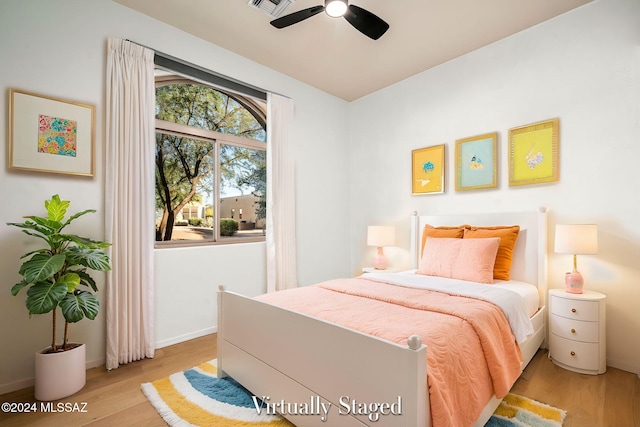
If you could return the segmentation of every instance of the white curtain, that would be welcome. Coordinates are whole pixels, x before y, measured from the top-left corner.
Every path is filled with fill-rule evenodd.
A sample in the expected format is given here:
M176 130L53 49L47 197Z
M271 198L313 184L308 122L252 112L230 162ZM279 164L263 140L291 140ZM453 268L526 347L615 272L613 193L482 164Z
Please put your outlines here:
M154 161L155 139L154 120L155 108L154 51L120 39L109 38L106 77L106 155L105 224L107 240L111 242L112 271L107 274L106 300L107 341L106 368L113 369L122 364L154 356L154 256L153 252L154 232L154 193L155 171Z
M295 194L295 177L289 142L289 127L293 117L293 100L270 93L267 96L268 107L267 124L267 200L266 237L267 259L267 292L297 287L296 247Z

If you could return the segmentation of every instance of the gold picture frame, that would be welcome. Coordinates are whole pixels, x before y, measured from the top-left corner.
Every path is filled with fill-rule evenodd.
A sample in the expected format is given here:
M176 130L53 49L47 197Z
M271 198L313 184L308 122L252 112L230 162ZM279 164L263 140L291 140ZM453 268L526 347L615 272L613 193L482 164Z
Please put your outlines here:
M456 191L489 188L497 187L497 132L494 132L462 139L456 141Z
M515 128L509 129L509 186L519 186L557 181L559 177L559 118L539 122Z
M445 144L418 149L412 151L412 195L438 194L443 193L445 185L444 179L445 169Z
M95 143L95 106L88 105L14 89L10 89L9 132L9 169L87 176L93 176L95 167L94 149Z

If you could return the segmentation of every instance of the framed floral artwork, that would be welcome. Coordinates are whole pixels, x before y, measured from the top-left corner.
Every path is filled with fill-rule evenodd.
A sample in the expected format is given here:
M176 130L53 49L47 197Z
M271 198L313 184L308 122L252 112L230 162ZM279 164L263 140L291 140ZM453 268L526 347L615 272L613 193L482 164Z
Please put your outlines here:
M13 169L87 176L94 176L94 133L95 107L93 106L17 90L10 89L9 131L9 168Z
M496 152L497 140L497 133L490 133L462 139L456 141L456 191L496 187L497 183L497 156Z
M559 153L559 118L549 120L509 129L509 186L517 186L558 181Z
M445 144L420 149L412 150L412 195L436 194L444 192L445 154Z

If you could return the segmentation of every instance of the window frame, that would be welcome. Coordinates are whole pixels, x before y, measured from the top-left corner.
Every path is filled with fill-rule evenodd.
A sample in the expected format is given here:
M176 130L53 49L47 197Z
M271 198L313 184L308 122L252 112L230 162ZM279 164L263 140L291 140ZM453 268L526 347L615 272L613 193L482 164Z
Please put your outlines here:
M214 153L215 171L213 179L214 193L214 233L213 240L188 240L154 241L154 249L196 247L261 242L265 242L265 234L248 237L220 237L220 219L221 203L220 186L221 182L220 153L221 145L229 145L249 149L263 151L267 154L267 142L195 127L187 125L155 119L154 133L163 133L211 142L214 144ZM243 108L247 109L266 132L266 103L255 101L249 97L237 94L209 83L205 83L194 79L173 75L156 77L155 88L173 84L193 84L205 86L222 93L240 104Z

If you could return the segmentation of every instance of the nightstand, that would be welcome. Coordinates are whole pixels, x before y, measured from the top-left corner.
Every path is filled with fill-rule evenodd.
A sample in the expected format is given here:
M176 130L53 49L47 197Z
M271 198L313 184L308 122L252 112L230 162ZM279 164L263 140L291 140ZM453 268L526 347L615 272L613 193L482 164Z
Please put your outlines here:
M602 293L586 290L581 294L569 293L562 289L550 289L549 293L550 307L550 332L549 357L557 366L580 373L593 375L606 373L606 307L605 302L606 296Z

